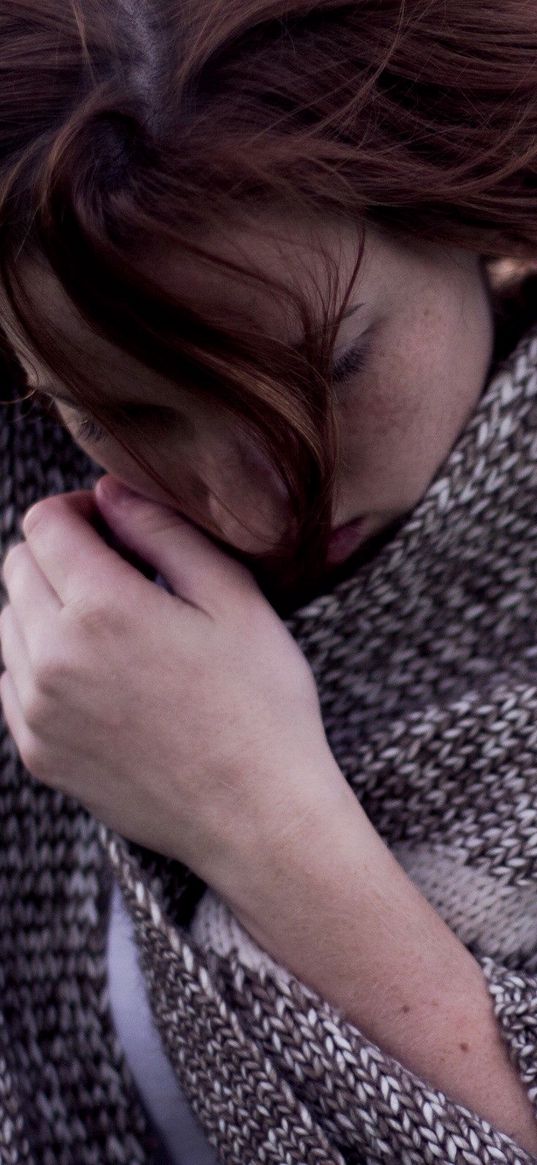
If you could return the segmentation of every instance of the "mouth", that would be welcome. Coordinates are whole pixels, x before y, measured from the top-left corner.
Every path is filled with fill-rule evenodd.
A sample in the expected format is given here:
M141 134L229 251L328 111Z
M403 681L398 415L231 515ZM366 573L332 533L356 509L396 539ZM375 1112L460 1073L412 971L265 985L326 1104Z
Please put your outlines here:
M329 565L333 566L341 563L360 546L367 536L367 521L366 516L361 516L333 530L329 541L327 559Z

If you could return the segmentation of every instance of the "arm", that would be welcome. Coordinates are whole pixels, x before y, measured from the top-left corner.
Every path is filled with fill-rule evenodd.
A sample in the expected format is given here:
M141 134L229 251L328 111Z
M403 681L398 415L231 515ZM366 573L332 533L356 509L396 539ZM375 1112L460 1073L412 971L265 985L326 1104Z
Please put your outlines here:
M232 909L256 942L335 1007L369 1039L431 1085L483 1117L537 1157L537 1125L528 1094L511 1063L494 1014L492 998L479 964L416 888L374 830L351 790L345 785L338 812L322 815L315 834L311 824L301 844L296 832L261 852L270 853L245 901L244 889L233 897Z
M231 563L199 531L145 499L126 500L127 522L118 521L111 529L173 585L174 597L144 578L103 542L91 523L95 504L87 491L46 499L25 516L23 543L3 563L11 603L2 610L3 708L23 761L36 777L78 798L108 827L189 866L226 898L258 942L348 1015L349 1040L376 1039L387 1071L421 1072L434 1084L441 1082L456 1104L437 1094L442 1114L455 1107L459 1096L475 1111L456 1114L468 1128L466 1142L473 1153L474 1140L467 1116L491 1114L497 1131L483 1128L485 1139L507 1130L528 1145L534 1132L526 1098L505 1060L477 964L408 881L367 820L327 746L315 683L295 642L239 564ZM534 1053L534 981L529 983L520 1054ZM516 1035L518 1016L510 1009L508 975L496 984L510 1041ZM399 1122L385 1135L393 1135L392 1161L399 1161ZM259 1057L262 1031L241 1050ZM415 1123L411 1134L425 1144L429 1132ZM418 1077L416 1087L429 1112L431 1105ZM375 1072L382 1085L389 1087L389 1076ZM452 1135L447 1160L458 1150ZM181 958L181 938L170 948ZM205 607L193 602L199 588ZM148 691L158 692L159 700L147 700Z

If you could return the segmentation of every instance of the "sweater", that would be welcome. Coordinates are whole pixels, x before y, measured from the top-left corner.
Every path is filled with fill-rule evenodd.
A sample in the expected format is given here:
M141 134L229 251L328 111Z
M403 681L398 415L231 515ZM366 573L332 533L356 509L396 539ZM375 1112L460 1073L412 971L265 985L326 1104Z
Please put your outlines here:
M115 1027L147 1112L162 1142L162 1149L157 1165L218 1165L215 1153L204 1137L191 1112L163 1046L160 1034L154 1023L147 996L144 978L139 964L137 947L132 932L132 923L123 903L119 886L115 883L113 888L107 946L108 976L111 1009Z
M529 1162L532 1158L488 1122L427 1084L366 1038L331 1005L259 949L209 888L180 863L152 852L105 827L74 800L36 781L23 767L7 730L2 733L0 803L4 832L0 856L0 1162L37 1165L152 1165L156 1142L112 1022L106 978L106 931L114 877L129 912L154 1021L179 1084L217 1157L228 1165L315 1165ZM377 829L474 954L482 968L502 1036L534 1106L537 1100L537 933L528 914L537 895L536 676L537 327L533 326L492 375L470 421L419 504L375 555L284 620L313 668L329 745L347 781ZM92 486L99 471L47 417L15 403L0 434L2 552L20 537L19 519L32 502L51 493Z

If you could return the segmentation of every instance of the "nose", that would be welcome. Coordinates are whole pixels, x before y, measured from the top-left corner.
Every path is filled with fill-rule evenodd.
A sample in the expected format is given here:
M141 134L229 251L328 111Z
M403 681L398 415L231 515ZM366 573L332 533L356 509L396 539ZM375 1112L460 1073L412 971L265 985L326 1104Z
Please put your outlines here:
M289 517L287 490L265 452L240 438L237 442L238 456L230 466L226 475L221 475L215 490L208 495L208 507L211 519L221 532L221 538L245 553L256 554L268 553L284 534Z

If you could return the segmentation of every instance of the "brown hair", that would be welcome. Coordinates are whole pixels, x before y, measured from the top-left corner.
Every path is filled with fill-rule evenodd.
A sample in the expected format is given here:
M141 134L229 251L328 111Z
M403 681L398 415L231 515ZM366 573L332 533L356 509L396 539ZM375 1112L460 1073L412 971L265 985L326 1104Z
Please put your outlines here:
M98 333L152 369L203 396L258 443L277 468L289 496L293 541L273 550L282 587L316 576L324 566L338 462L338 437L330 374L332 346L360 264L360 246L352 278L337 312L334 275L320 328L308 296L264 276L277 294L290 297L301 321L304 340L298 351L271 337L203 313L140 268L144 255L164 248L202 263L209 276L212 263L255 281L260 273L218 258L203 242L246 209L279 208L306 216L330 215L399 234L465 247L486 258L537 257L537 7L529 0L168 0L0 0L2 111L0 115L0 274L11 310L33 348L91 414L108 429L84 361L70 360L60 338L41 316L23 277L23 260L46 262L84 319ZM167 488L135 444L123 442L141 466Z

